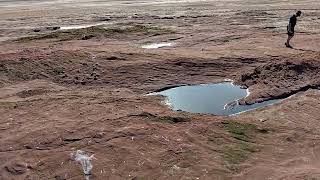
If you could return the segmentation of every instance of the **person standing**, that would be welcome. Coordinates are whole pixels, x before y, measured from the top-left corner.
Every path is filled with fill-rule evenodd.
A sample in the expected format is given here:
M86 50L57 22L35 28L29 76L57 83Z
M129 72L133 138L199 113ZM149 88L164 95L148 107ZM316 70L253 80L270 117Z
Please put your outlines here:
M290 44L290 40L293 38L294 34L294 29L297 22L297 17L300 17L302 12L301 11L297 11L295 15L294 13L294 15L290 17L289 23L287 27L287 32L288 36L287 41L285 44L286 47L291 48L293 47Z

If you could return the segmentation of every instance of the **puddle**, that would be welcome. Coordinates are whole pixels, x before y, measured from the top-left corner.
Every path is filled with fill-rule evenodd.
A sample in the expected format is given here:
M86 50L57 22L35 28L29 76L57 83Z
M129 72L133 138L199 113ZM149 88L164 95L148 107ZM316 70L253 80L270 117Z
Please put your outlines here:
M60 27L60 30L64 30L79 29L87 28L91 27L103 25L109 24L111 23L107 23L103 22L101 23L92 24L82 25L78 25L64 26Z
M154 44L150 44L141 46L142 48L147 49L153 49L165 47L171 46L174 44L170 43L152 43Z
M222 82L224 83L213 84L209 84L189 86L182 86L169 89L159 92L151 93L148 95L161 95L166 96L166 103L174 110L180 110L188 112L197 113L202 113L220 115L232 115L262 107L273 104L280 100L274 100L266 101L261 103L257 103L250 105L239 105L238 100L243 98L249 95L249 91L238 86L233 85L232 82Z

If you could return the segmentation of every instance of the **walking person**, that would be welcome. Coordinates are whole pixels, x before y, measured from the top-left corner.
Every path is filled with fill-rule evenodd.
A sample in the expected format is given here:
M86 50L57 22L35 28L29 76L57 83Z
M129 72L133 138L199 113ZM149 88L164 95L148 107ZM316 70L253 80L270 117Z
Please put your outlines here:
M293 37L294 35L294 29L297 22L297 17L300 17L302 12L301 11L297 11L295 15L294 13L294 15L290 17L289 23L287 27L287 32L288 36L286 44L285 42L286 47L291 48L293 47L290 45L290 41Z

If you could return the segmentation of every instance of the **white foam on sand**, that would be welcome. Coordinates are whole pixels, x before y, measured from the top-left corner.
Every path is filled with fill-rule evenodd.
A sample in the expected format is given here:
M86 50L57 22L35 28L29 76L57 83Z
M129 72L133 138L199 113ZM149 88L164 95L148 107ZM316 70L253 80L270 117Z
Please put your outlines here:
M86 179L89 179L89 175L91 174L91 169L92 171L93 166L91 162L94 158L94 155L89 156L88 154L81 150L77 150L76 152L72 153L71 152L71 157L82 166L83 171L84 175L85 173Z
M249 96L250 94L249 88L246 89L247 94L245 98Z
M155 43L141 46L141 48L148 49L155 49L164 47L168 47L174 45L172 43L168 43L164 42L162 43Z

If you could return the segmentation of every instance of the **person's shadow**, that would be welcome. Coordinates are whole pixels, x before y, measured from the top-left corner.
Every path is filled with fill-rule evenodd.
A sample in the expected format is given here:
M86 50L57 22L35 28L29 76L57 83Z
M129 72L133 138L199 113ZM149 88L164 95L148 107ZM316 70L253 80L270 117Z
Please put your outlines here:
M292 49L306 52L320 52L318 51L310 50L306 49L296 48L292 48Z

